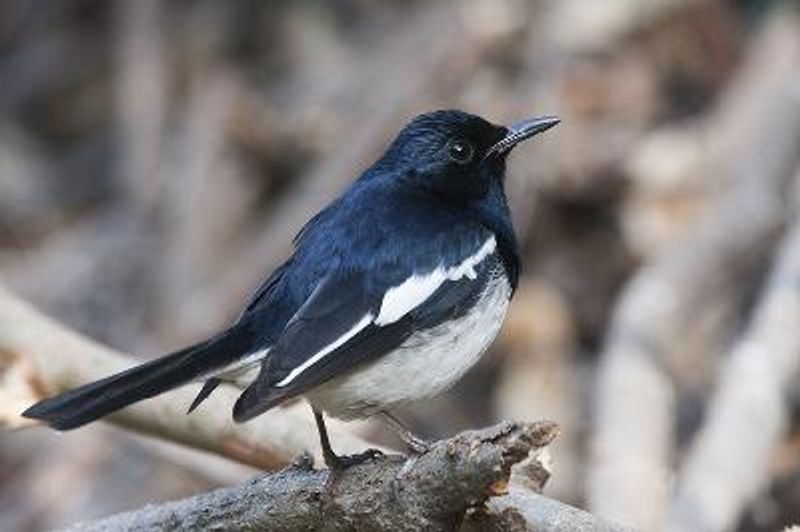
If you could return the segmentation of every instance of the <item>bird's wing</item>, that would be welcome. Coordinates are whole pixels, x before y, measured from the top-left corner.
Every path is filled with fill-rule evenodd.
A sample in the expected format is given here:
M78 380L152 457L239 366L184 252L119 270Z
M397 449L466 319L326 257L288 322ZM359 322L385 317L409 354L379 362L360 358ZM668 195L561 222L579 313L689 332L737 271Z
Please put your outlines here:
M495 252L495 243L492 237L482 248L459 264L449 268L441 267L419 276L410 272L405 280L393 286L382 286L367 272L337 273L326 277L287 325L281 336L272 347L258 377L240 397L234 409L234 417L238 422L250 419L288 398L302 393L360 364L377 358L400 346L414 331L432 326L464 313L483 287L485 276L479 276L477 272L489 267L486 258Z
M253 312L265 304L269 304L272 294L283 276L292 264L291 258L277 268L262 282L254 293L250 297L243 311L238 318L239 321L245 316Z

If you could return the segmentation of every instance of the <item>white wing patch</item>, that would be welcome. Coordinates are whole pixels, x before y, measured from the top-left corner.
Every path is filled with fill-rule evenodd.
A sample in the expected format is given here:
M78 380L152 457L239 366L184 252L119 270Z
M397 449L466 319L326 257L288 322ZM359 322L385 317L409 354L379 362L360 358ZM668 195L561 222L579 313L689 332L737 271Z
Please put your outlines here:
M447 280L456 281L465 276L470 279L478 277L474 267L496 250L496 240L492 235L476 253L465 259L461 264L448 268L439 267L425 275L413 275L399 285L388 290L384 296L379 313L375 321L376 325L383 326L395 322L425 301Z
M446 279L446 270L440 267L430 273L422 276L413 275L399 285L388 290L383 298L379 314L375 321L376 325L383 326L394 322L398 320L433 294Z
M341 336L308 359L299 366L295 368L283 379L274 386L278 387L283 387L291 383L298 376L325 356L345 343L370 324L373 320L373 315L370 313L365 316L349 330Z
M215 377L227 382L241 382L246 382L246 376L252 371L257 369L262 360L266 357L269 352L270 348L266 348L248 354L227 366L210 374L205 374L195 380L202 381L211 376Z
M426 275L413 275L399 285L388 290L382 300L380 310L376 318L371 312L367 314L348 331L295 368L283 379L274 385L277 387L283 387L288 385L309 368L354 337L371 323L381 326L393 323L424 302L447 280L456 281L464 277L474 279L478 276L475 267L496 250L496 239L491 235L476 253L466 258L461 264L449 268L439 267Z

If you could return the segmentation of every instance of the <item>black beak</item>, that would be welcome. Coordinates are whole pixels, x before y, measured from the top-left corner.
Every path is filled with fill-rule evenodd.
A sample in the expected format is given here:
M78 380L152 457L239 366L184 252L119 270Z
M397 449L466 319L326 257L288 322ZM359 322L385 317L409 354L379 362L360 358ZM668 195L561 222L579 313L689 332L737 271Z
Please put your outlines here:
M487 151L486 157L496 154L500 154L507 153L516 145L522 141L532 137L549 129L559 124L561 120L554 116L546 116L537 118L523 120L515 123L507 127L507 131L504 137L502 138Z

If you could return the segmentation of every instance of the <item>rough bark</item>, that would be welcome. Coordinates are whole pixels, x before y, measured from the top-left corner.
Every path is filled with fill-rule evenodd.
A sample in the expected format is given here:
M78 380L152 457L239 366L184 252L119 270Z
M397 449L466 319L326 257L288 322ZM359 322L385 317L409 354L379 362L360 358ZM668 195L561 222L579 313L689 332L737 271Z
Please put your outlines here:
M415 530L438 531L458 530L467 511L479 507L493 495L503 494L507 489L512 466L548 445L556 435L557 429L553 423L542 422L529 424L503 424L480 431L464 433L452 439L440 442L429 452L418 457L382 456L338 473L314 470L306 463L297 464L276 474L260 476L238 487L222 489L175 502L150 506L92 523L76 525L68 530L75 532L114 530L261 530L380 531L385 532Z
M491 498L486 504L484 510L471 515L462 532L623 532L632 530L563 503L526 489L517 489L513 488L508 494Z

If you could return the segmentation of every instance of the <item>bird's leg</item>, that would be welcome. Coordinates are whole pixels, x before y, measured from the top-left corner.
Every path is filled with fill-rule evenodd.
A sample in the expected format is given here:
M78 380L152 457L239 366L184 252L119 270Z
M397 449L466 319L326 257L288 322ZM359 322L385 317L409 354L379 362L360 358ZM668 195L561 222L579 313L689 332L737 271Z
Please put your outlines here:
M379 450L371 449L359 454L347 456L339 456L332 450L324 419L323 414L315 409L312 409L315 417L316 424L318 429L324 461L328 468L334 471L341 471L353 465L359 464L369 460L375 459L383 454Z
M314 409L313 411L317 427L319 434L323 457L325 464L331 469L343 469L344 466L338 456L334 452L331 447L330 442L325 423L322 413Z
M423 454L427 452L432 448L433 444L416 436L406 427L404 423L388 411L382 411L381 413L386 421L398 434L403 441L409 446L411 450L418 454Z

